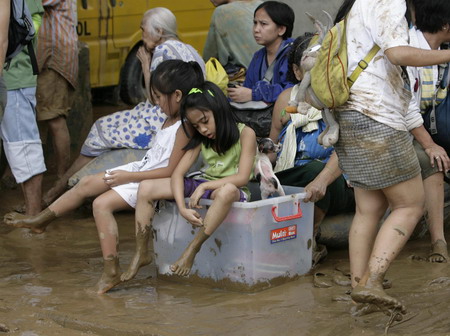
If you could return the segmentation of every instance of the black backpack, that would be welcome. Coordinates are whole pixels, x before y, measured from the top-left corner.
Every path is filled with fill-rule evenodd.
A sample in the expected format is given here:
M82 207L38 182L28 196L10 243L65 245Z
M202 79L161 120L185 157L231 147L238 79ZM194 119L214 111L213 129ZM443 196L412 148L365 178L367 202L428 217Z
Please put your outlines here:
M5 61L5 68L8 68L12 58L21 52L24 47L27 46L33 69L33 74L38 74L38 67L35 53L32 42L36 33L30 12L24 0L11 0L11 10L8 37L8 46Z

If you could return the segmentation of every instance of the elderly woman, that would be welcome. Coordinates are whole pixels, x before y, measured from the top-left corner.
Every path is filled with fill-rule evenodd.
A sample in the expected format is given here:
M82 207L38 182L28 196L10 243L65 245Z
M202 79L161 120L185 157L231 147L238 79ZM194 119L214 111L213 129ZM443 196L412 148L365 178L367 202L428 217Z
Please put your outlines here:
M135 149L148 149L155 135L160 129L164 120L160 107L151 103L147 98L146 102L141 102L131 110L119 111L98 119L92 127L83 145L79 156L67 171L44 196L44 203L49 204L65 191L68 180L71 176L96 157L112 149L130 148ZM144 14L141 24L143 44L138 51L137 56L141 62L143 71L147 95L148 96L148 85L151 72L162 62L169 59L179 59L186 62L193 61L198 62L205 74L205 63L196 50L191 46L180 41L177 35L177 25L175 15L167 8L157 7L149 10Z

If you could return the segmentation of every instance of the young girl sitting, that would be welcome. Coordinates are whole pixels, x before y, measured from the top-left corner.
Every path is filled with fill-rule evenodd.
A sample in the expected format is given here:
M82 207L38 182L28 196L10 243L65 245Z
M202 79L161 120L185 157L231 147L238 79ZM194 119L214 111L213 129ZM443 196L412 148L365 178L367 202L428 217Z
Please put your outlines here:
M104 262L104 272L96 287L97 293L104 293L120 282L119 260L117 251L118 235L117 224L113 215L115 211L130 209L136 205L136 197L139 184L141 180L170 177L184 153L184 148L188 143L189 139L181 127L180 114L180 106L182 97L188 93L191 88L200 85L204 80L202 71L198 63L194 62L187 63L180 60L169 60L160 64L152 74L150 84L153 94L152 100L156 102L167 116L162 128L157 134L153 144L142 160L114 168L106 172L84 177L75 187L64 194L47 208L35 216L26 216L15 213L6 214L4 219L5 223L17 227L28 228L37 233L43 233L51 221L79 207L87 197L99 196L93 201L93 213L99 234Z
M251 176L256 150L256 137L254 131L245 125L236 123L226 98L220 89L215 85L206 81L203 85L193 88L183 100L181 110L181 118L184 129L191 126L196 130L189 143L186 147L187 151L176 168L171 178L141 181L139 188L136 209L136 231L137 247L136 252L127 272L122 275L122 281L128 280L134 277L140 267L149 263L151 259L148 249L148 242L154 210L154 202L161 199L175 199L181 215L192 224L201 227L192 241L178 260L171 266L171 270L176 274L185 276L189 274L195 257L202 245L225 219L234 201L248 201L249 192L246 186ZM203 162L200 176L193 178L184 177L191 166L196 162L200 154ZM204 219L194 208L200 208L199 203L200 198L212 199L213 202ZM190 197L188 208L185 203L184 197Z

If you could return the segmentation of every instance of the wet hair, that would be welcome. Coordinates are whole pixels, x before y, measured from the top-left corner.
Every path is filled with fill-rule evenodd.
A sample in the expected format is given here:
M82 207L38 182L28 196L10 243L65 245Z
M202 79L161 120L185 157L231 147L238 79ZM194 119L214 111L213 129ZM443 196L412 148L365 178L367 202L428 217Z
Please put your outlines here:
M335 24L343 20L348 13L349 13L352 7L356 0L344 0L337 12L334 22Z
M166 39L171 38L178 38L177 31L177 24L175 15L168 9L163 7L155 7L145 12L142 19L142 26L153 36L159 36Z
M295 14L291 7L284 3L277 1L265 1L256 8L254 12L254 17L259 9L264 9L273 22L279 26L283 26L286 27L286 30L282 37L284 40L291 37L294 25L295 18Z
M429 33L431 34L439 32L445 25L450 24L450 1L446 0L412 0L411 3L415 11L415 24L417 28L423 32Z
M216 134L215 139L210 139L195 131L189 142L184 149L186 150L194 148L203 143L207 148L212 147L218 154L223 154L233 146L240 138L240 132L238 128L236 120L226 97L220 88L212 82L207 81L196 87L196 91L189 94L184 97L181 104L180 115L182 122L183 128L188 135L187 126L188 121L187 116L190 109L197 109L203 112L211 111L214 117L216 129Z
M293 43L288 55L288 65L287 80L295 84L299 82L299 81L296 77L293 69L293 65L297 65L300 66L300 62L304 52L308 46L314 34L310 32L306 32L306 33L296 38Z
M186 96L193 87L197 87L204 82L204 74L199 64L193 61L187 62L180 60L166 60L161 63L152 71L150 79L150 92L151 100L155 101L152 91L156 90L165 95L171 95L177 90L181 91L183 97Z

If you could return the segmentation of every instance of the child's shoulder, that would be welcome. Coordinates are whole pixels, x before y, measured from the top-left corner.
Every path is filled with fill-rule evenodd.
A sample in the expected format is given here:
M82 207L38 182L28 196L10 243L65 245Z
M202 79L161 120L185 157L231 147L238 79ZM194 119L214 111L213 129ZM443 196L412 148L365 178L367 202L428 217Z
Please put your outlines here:
M256 139L256 135L254 130L250 127L242 123L239 123L237 124L241 135L241 139L243 137L251 137L255 139Z

